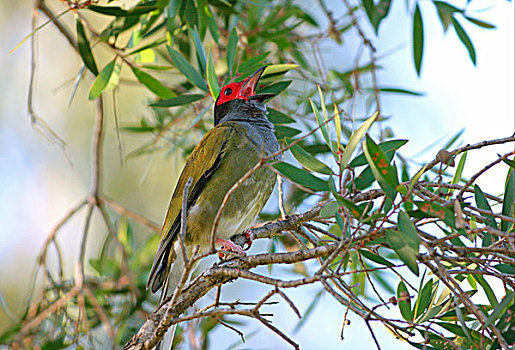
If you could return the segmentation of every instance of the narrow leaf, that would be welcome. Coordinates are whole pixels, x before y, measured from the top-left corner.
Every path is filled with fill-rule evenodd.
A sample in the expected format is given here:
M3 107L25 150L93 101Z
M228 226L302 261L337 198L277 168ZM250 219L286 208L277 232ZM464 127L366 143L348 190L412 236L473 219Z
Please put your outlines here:
M215 69L211 52L209 52L208 56L209 56L208 60L207 69L207 77L209 90L214 99L216 100L219 94L220 90L220 88L217 79Z
M415 9L413 21L413 54L415 66L418 75L420 76L423 54L424 38L423 23L421 14L420 9L417 2Z
M273 167L280 172L280 173L293 182L310 189L316 191L327 191L329 190L327 182L313 175L306 170L297 168L290 164L282 162L276 164L274 164Z
M92 72L95 76L98 75L98 69L94 57L92 53L91 48L82 24L80 19L78 17L76 22L77 34L77 43L79 52L82 59L87 68Z
M196 50L197 59L203 72L206 72L206 67L207 61L205 52L201 41L198 32L196 28L194 29L189 29L190 36L193 38L193 42Z
M290 70L295 69L299 66L295 64L277 64L275 65L268 65L263 73L263 74L260 80L264 81L273 77L277 77L285 74Z
M461 179L465 164L467 156L467 152L464 152L460 158L456 171L451 182L451 184L458 184ZM448 193L447 194L447 198L452 194L453 190L454 189L449 189Z
M365 155L375 178L387 196L394 202L397 192L396 188L399 184L396 170L389 162L384 153L367 134L364 144Z
M333 174L331 170L328 166L317 159L309 153L302 148L299 144L294 144L290 149L290 150L299 163L308 169L322 174L328 175Z
M183 95L156 102L157 103L150 104L151 107L171 107L183 105L191 103L201 99L206 96L205 95L197 94L192 94L190 95Z
M410 239L410 237L404 233L398 230L386 229L386 237L389 245L396 253L400 259L402 261L407 265L410 270L418 276L419 270L417 262L417 258L418 250L414 249L413 246L407 243Z
M369 129L378 116L378 112L377 111L369 118L356 130L352 133L342 155L340 166L341 171L343 171L347 165L347 164L355 149L361 140L364 135Z
M240 64L238 68L238 72L243 75L247 75L251 73L257 69L262 65L262 61L266 59L270 53L270 51L269 51L259 55L251 58L244 62Z
M285 124L294 123L295 121L296 120L287 115L275 109L267 107L268 112L269 112L267 116L270 122L274 124Z
M409 293L405 284L402 280L400 282L397 288L397 298L399 309L403 318L407 321L412 321L413 319L413 314L411 308L411 302Z
M407 140L400 139L398 140L391 140L378 144L378 145L385 154L389 162L393 159L395 151L404 145L409 141ZM368 163L365 154L361 153L350 162L349 166L353 168L360 166L367 165Z
M257 94L264 93L271 93L277 95L283 91L290 85L292 81L288 80L289 81L283 81L272 84L256 91Z
M472 42L469 37L465 31L456 19L453 16L452 22L457 34L459 38L466 48L472 61L475 66L476 64L476 56L475 49Z
M395 265L378 254L375 254L367 250L359 250L357 251L367 259L384 266L392 267Z
M474 185L474 195L477 207L479 208L487 211L491 213L492 213L492 210L483 192L479 186L478 185ZM485 215L483 214L486 219L486 223L487 225L496 229L498 228L495 220L493 216L489 215Z
M391 93L402 94L416 96L424 96L425 94L421 92L418 92L410 90L400 88L388 87L381 87L383 88L379 88L379 91Z
M432 290L433 286L433 281L434 280L430 279L419 292L416 303L415 304L414 310L415 318L416 318L423 314L426 309L430 306Z
M171 90L166 87L158 80L145 72L140 70L134 66L130 66L132 71L140 83L144 85L151 91L158 96L163 99L167 99L172 98L176 96Z
M323 206L320 212L320 217L327 218L333 217L338 211L340 207L339 203L336 201L331 201Z
M503 299L494 309L487 319L483 327L486 328L495 321L504 313L506 308L509 307L513 300L515 296L515 292L509 292Z
M309 99L311 106L312 109L315 115L315 117L319 126L325 141L326 141L327 146L331 149L331 152L333 150L332 143L329 137L328 127L327 126L324 122L317 107L316 107L311 99Z
M286 137L291 138L301 133L301 130L282 125L275 125L275 136L279 139L285 138Z
M509 169L505 188L502 209L502 215L509 217L514 217L515 195L515 172L513 169ZM507 233L514 224L506 220L502 220L501 225L501 230Z
M157 6L149 1L148 3L140 4L129 10L125 10L118 6L110 6L88 5L87 9L98 13L110 16L123 17L132 17L140 15L151 12L157 10Z
M473 18L466 16L465 17L466 19L472 23L473 23L483 28L490 29L495 29L496 27L495 25Z
M168 51L175 65L188 80L195 85L201 89L207 92L208 88L204 80L198 71L178 52L169 46L167 45Z
M335 103L334 106L334 113L335 117L334 119L336 135L337 135L337 146L339 150L341 146L341 122L339 110L336 105Z
M492 306L496 306L499 303L495 294L493 290L489 284L484 278L482 275L477 274L473 274L474 279L480 284L484 291L489 301Z
M96 78L90 90L89 95L89 99L93 100L99 97L102 91L110 89L117 85L119 78L119 73L121 68L120 64L116 64L116 59L106 65L99 74Z
M238 37L237 32L235 26L232 30L228 40L227 49L227 64L229 69L229 73L231 77L233 72L234 66L234 60L236 56L237 47L238 41Z

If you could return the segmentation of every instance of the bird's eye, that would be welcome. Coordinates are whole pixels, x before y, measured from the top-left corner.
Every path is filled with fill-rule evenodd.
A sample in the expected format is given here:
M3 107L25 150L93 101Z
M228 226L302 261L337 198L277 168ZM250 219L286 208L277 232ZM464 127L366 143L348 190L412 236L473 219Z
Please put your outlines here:
M230 96L232 93L232 89L230 88L226 88L228 89L225 89L224 93L226 96Z

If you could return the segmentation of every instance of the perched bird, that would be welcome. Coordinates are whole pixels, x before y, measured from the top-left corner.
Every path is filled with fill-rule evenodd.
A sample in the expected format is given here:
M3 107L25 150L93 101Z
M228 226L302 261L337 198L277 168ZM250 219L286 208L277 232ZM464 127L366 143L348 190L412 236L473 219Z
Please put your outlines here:
M273 124L267 119L264 101L275 95L271 94L255 94L257 84L266 67L262 67L245 80L228 84L222 88L215 104L214 113L214 128L206 134L192 152L183 169L171 199L162 229L159 247L149 275L147 286L153 293L163 288L161 302L175 290L184 269L178 238L181 228L182 197L185 185L190 177L193 181L189 190L187 202L187 226L185 236L185 245L189 255L196 246L200 245L200 251L205 251L209 248L213 223L224 198L233 185L258 163L261 157L267 157L279 151L279 144L274 134ZM231 194L219 220L216 232L216 243L222 245L227 250L242 252L242 248L227 240L232 236L248 229L264 206L272 192L276 181L276 175L267 167L262 167L256 171Z

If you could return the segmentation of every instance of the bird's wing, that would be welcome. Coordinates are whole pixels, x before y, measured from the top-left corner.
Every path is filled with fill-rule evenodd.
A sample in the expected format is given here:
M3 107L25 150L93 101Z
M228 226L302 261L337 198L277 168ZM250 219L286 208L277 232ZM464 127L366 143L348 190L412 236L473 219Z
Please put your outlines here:
M182 208L182 200L184 188L187 181L190 177L194 180L189 190L188 201L188 208L193 205L201 193L210 178L219 166L224 156L227 142L235 131L233 127L229 125L219 125L208 132L194 149L184 167L172 196L167 212L161 233L161 238L158 250L152 266L147 284L147 289L151 288L152 292L156 292L164 283L167 277L171 261L170 253L174 242L180 230L180 224Z

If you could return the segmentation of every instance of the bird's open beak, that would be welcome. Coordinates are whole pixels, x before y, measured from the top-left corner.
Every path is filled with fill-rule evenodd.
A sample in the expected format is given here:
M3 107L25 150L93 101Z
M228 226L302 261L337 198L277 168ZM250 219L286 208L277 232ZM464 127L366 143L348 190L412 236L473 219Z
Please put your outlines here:
M251 100L264 101L270 98L275 96L275 94L268 93L260 94L256 94L255 91L258 84L259 80L266 68L265 66L255 71L251 76L246 79L240 89L240 95L247 98Z

